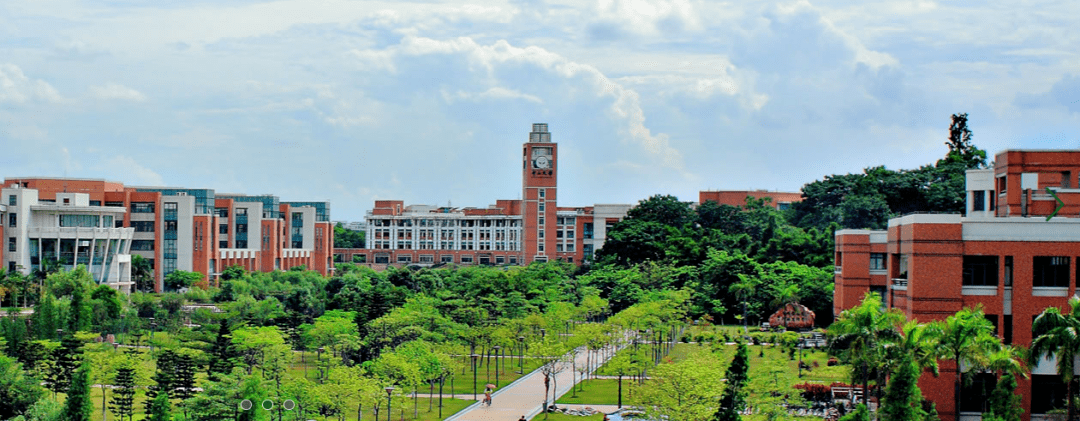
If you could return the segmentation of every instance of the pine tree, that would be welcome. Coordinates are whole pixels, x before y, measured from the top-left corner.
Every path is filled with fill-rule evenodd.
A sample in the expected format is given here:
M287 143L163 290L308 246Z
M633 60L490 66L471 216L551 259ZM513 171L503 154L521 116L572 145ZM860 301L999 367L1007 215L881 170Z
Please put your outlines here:
M161 392L148 404L147 417L147 421L171 421L171 407L167 392Z
M58 321L58 311L55 300L51 293L45 292L34 308L34 312L32 316L32 324L36 338L41 339L58 339L57 330L60 327Z
M190 398L195 395L195 383L196 363L193 357L187 354L181 354L176 357L174 365L174 376L172 384L172 392L169 394L178 399L185 400Z
M113 391L113 398L110 402L111 408L111 412L121 421L125 419L132 420L134 412L135 382L135 370L130 367L123 367L118 369L115 377L114 384L116 387Z
M70 386L73 374L80 367L82 358L82 352L81 348L83 344L72 335L66 335L61 342L61 347L56 349L53 354L55 362L51 367L48 374L50 389L57 393L63 392Z
M218 334L214 344L210 352L211 356L211 360L208 369L208 376L210 380L217 380L219 374L226 374L230 373L233 366L233 359L236 355L235 348L233 347L231 333L227 319L221 319Z
M149 414L154 403L154 399L160 395L167 394L175 388L175 369L177 356L175 352L171 350L164 350L159 355L157 359L157 369L152 379L156 383L148 387L146 394L148 398L146 402L147 407L146 412Z
M917 384L919 373L918 369L911 359L909 354L901 360L899 369L892 377L887 386L884 404L881 410L883 421L903 421L920 419L925 415L921 407L922 396Z
M90 421L93 408L93 405L90 399L89 368L86 364L82 364L72 375L70 386L67 390L67 398L61 416L61 421Z
M737 421L741 419L739 411L745 407L746 392L744 388L748 380L749 362L748 349L745 343L740 343L731 364L728 369L726 375L726 385L720 401L720 405L713 418L714 421Z

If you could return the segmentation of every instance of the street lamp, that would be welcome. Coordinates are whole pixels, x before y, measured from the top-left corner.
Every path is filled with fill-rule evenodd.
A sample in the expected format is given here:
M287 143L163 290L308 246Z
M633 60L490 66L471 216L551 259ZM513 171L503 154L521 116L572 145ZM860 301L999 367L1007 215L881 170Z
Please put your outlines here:
M477 362L479 355L475 353L471 354L473 364L474 378L474 400L478 399L477 398Z
M519 348L519 374L523 374L523 365L524 343L524 336L518 336Z
M387 421L390 421L391 413L391 395L394 389L394 387L392 386L388 386L383 389L387 392L387 403L388 401L387 408Z
M499 363L501 346L497 345L496 344L493 348L495 352L496 356L495 363L496 361L496 381L495 383L497 388L499 385Z

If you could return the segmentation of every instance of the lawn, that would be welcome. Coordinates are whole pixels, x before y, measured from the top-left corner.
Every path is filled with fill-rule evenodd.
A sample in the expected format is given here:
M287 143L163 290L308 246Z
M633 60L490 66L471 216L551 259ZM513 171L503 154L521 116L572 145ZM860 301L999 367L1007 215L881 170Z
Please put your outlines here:
M556 401L557 404L580 404L603 405L614 405L618 404L618 389L619 387L617 379L590 379L582 382L571 392L567 392L563 397ZM630 386L633 381L629 378L623 378L623 397L625 405Z

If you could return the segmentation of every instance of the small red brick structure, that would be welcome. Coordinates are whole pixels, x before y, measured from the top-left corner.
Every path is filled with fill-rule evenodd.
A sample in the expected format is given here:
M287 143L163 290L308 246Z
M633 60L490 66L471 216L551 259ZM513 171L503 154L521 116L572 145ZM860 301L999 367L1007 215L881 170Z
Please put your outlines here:
M788 329L810 329L814 326L815 313L803 305L796 303L788 303L769 317L770 326L783 326Z

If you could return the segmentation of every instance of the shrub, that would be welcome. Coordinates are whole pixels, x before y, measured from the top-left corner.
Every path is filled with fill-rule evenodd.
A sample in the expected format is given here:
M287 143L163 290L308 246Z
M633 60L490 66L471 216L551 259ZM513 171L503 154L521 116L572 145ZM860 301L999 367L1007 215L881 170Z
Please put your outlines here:
M805 382L807 383L797 384L793 386L795 389L799 389L803 398L809 401L820 402L827 402L831 400L831 388L823 384Z
M830 357L827 361L827 366L834 366L839 365L839 363L838 359L834 357Z

